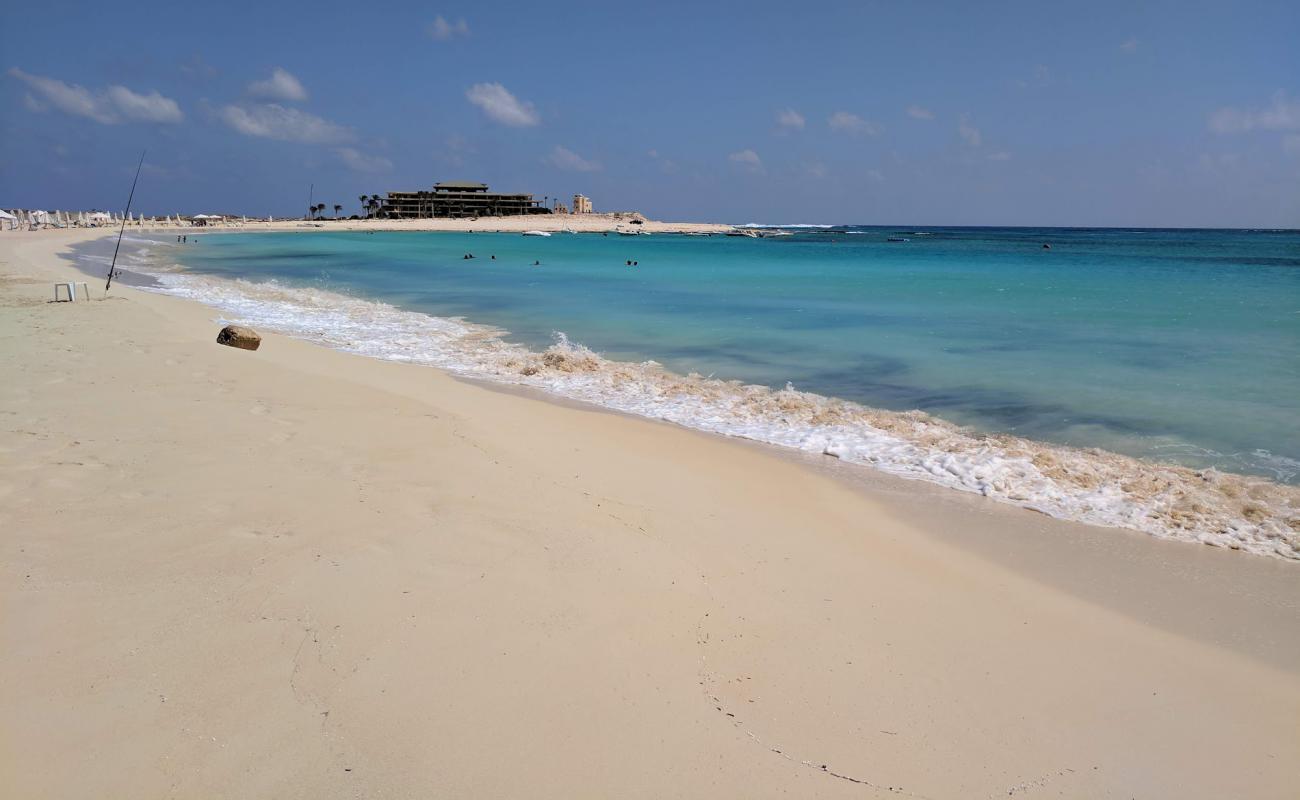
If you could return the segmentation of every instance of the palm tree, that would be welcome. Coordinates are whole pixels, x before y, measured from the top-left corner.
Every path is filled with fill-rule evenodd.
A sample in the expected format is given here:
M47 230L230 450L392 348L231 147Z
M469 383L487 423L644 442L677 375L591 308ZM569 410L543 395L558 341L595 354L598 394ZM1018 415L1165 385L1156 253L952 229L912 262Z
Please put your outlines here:
M368 200L367 196L363 194L358 198L362 213L369 217Z
M336 220L340 213L343 208L343 206L339 204L335 204L333 207Z

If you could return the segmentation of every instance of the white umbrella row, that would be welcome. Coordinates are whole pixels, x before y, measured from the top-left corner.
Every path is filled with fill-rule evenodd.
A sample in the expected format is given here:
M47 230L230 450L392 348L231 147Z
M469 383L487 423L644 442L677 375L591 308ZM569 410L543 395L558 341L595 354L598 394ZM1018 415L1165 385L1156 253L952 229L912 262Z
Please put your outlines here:
M233 217L211 214L198 214L187 218L180 215L166 215L160 219L152 216L137 215L133 212L128 212L125 217L114 212L97 210L75 212L16 209L9 211L0 209L0 229L55 227L98 227L115 226L124 224L140 228L149 227L189 227L197 223L206 225L221 224L248 225L248 216ZM268 216L265 221L274 222L273 218Z

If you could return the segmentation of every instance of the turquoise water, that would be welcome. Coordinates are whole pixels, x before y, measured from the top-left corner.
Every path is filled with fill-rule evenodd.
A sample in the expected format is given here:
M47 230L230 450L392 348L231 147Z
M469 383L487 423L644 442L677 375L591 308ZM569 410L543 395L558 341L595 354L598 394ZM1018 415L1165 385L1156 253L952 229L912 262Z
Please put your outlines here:
M457 316L506 329L509 339L542 349L560 332L613 360L656 360L672 370L796 388L892 410L918 409L983 430L1185 464L1297 481L1300 463L1300 232L931 228L921 237L905 229L851 228L799 232L793 236L762 240L728 237L474 234L420 233L219 234L200 237L200 244L175 250L186 269L215 275L325 287L444 317Z
M162 237L132 240L124 256L128 268L155 276L154 290L191 298L218 309L222 317L362 355L433 366L484 380L532 386L561 396L729 436L743 437L971 492L1070 519L1300 561L1300 232L931 228L923 231L857 227L810 229L775 238L420 233L212 233L183 246ZM86 251L79 258L102 273L105 254Z

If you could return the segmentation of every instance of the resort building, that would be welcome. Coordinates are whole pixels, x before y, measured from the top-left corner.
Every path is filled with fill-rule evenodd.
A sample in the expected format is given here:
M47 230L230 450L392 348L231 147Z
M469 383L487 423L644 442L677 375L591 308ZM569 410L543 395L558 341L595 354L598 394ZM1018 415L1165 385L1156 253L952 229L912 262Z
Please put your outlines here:
M580 194L575 194L573 198L573 204L572 209L574 214L586 214L593 213L592 203L590 198Z
M431 190L387 192L376 216L387 218L455 218L491 216L507 216L552 213L541 201L535 200L532 194L511 194L490 192L487 184L466 182L439 182Z

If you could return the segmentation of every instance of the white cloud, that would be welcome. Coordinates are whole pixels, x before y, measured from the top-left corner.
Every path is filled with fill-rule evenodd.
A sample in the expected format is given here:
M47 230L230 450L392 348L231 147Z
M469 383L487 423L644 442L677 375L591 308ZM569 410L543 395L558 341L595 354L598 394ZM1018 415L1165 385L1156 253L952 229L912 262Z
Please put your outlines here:
M917 105L909 105L906 110L907 115L913 118L923 120L932 120L936 117L932 110Z
M963 114L959 117L958 132L962 139L971 147L980 147L982 144L982 135L980 130L971 125L968 114Z
M843 111L837 111L828 118L828 125L832 131L858 135L867 135L874 136L879 134L883 129L880 125L872 121L864 119L854 114Z
M142 95L120 85L113 85L102 91L94 92L80 85L66 83L56 79L29 74L17 68L10 68L7 74L26 83L31 91L24 100L29 109L40 110L52 107L66 114L88 118L103 124L114 124L124 121L136 121L166 123L178 123L185 117L176 101L155 91Z
M308 94L299 80L292 74L280 67L276 67L269 78L251 83L248 87L248 94L254 97L272 100L295 102L302 102L308 98Z
M883 175L879 170L871 169L866 174L868 179L875 183L883 183L885 179Z
M805 128L806 121L803 115L793 109L788 108L777 113L777 123L782 129L791 130L801 130Z
M1138 39L1134 37L1129 37L1119 45L1119 49L1126 54L1132 54L1137 51L1140 43Z
M352 147L341 147L335 149L335 153L346 166L356 172L369 173L381 172L391 170L393 166L392 162L385 157L363 153Z
M221 109L220 116L228 126L245 135L284 141L294 141L306 143L334 143L352 140L353 134L347 129L309 113L275 104L259 104L251 106L228 105Z
M568 149L557 145L544 161L559 169L582 172L592 172L602 170L602 165L598 162L585 159Z
M482 110L489 118L506 125L516 127L536 126L540 121L533 104L519 100L500 83L483 83L474 85L466 91L467 99Z
M998 151L1000 152L991 153L986 156L987 159L991 161L1009 161L1012 157L1011 153L1004 151Z
M746 149L729 154L728 159L732 162L752 171L758 172L763 170L763 164L758 154L752 149Z
M459 18L453 24L439 14L427 28L430 37L438 41L447 41L458 36L467 37L470 33L469 26L464 18Z
M6 73L23 81L35 92L39 99L34 98L35 105L43 108L47 104L67 114L86 117L105 124L112 124L118 121L104 98L99 97L80 85L70 84L51 78L29 74L15 67Z
M124 118L138 121L168 123L179 123L184 117L177 102L154 91L146 95L136 93L125 87L114 85L107 90L107 97Z
M1225 107L1214 112L1209 119L1209 128L1217 134L1245 133L1254 130L1300 130L1300 101L1294 101L1288 98L1285 92L1279 91L1273 95L1271 106L1261 109L1241 109L1233 107Z

